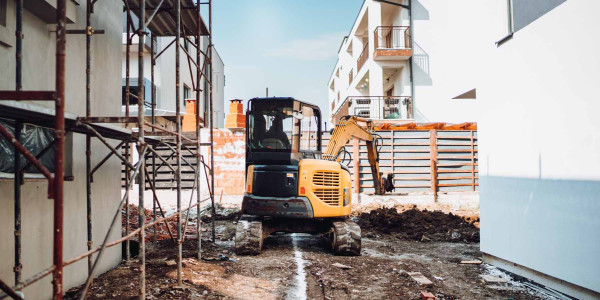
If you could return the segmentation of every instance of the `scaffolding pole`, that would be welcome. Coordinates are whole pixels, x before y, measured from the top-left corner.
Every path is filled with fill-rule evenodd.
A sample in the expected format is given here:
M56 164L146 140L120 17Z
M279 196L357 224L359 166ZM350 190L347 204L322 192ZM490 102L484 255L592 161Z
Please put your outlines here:
M83 299L93 280L95 269L99 266L104 248L126 242L126 259L130 260L129 240L137 235L140 243L139 270L139 298L145 299L145 230L163 221L172 237L167 220L177 218L177 282L182 285L182 251L190 212L195 206L197 212L198 258L201 259L201 203L210 200L212 212L212 241L215 239L214 164L214 118L212 73L212 2L197 2L196 54L195 61L188 51L181 47L182 32L187 43L192 44L185 31L189 32L190 26L183 24L180 1L175 2L175 13L169 12L176 24L176 124L176 132L165 130L156 126L156 94L154 72L157 57L165 51L155 54L155 38L151 37L151 79L152 87L151 124L144 120L145 95L144 80L144 39L147 35L146 29L156 15L164 1L160 1L149 19L145 19L146 1L138 1L138 28L134 27L128 0L123 0L127 15L125 111L126 117L92 117L91 100L92 48L91 41L94 30L91 25L91 18L96 0L86 0L86 30L66 30L66 0L57 0L55 91L22 91L22 78L23 0L16 0L16 66L15 91L0 91L0 100L51 100L55 102L54 117L54 141L44 149L35 155L23 146L22 120L15 117L15 136L11 135L4 127L0 126L0 132L15 148L14 214L15 252L15 287L3 286L8 293L21 290L52 273L53 299L63 299L63 267L87 257L88 263L88 279L82 294ZM25 280L21 280L21 186L23 182L23 174L30 165L36 167L48 180L48 197L54 199L53 220L53 262L52 266ZM86 184L87 244L88 252L68 261L63 261L64 201L64 183L65 135L67 130L86 134ZM117 156L125 166L125 192L102 244L94 250L92 230L92 175L113 155ZM65 128L66 38L67 33L86 34L86 109L85 118L77 118L75 127ZM177 186L177 214L167 217L162 210L156 191L156 168L155 159L158 154L146 141L145 126L160 129L175 137L175 148L161 140L157 145L163 143L174 152L177 164L174 174ZM180 59L180 51L184 51L187 56L196 96L195 123L196 141L182 135ZM129 113L130 96L137 99L138 115L135 120L139 130L137 134L129 133L125 136L112 133L105 137L90 123L134 123ZM210 144L201 142L200 102L201 92L200 85L202 76L209 85L209 112L205 111L204 128L208 114L210 125ZM182 161L194 170L194 182L188 206L184 211L181 206L182 174ZM131 233L129 226L129 191L135 182L135 176L139 184L139 199L138 228ZM138 34L138 94L133 96L130 89L130 56L132 37ZM91 141L94 136L112 151L92 169ZM125 202L126 230L124 237L108 244L109 237ZM144 204L145 179L153 192L154 220L146 225ZM201 51L203 28L201 5L208 4L209 23L207 53ZM210 172L210 179L206 173L210 198L201 199L200 170L201 165ZM55 150L53 175L39 160L52 146ZM210 168L205 164L199 147L210 145ZM182 147L196 156L196 168L182 156ZM135 167L130 161L132 151L130 144L136 142L139 160ZM146 169L146 151L151 154L152 179ZM114 149L105 138L122 139L121 143ZM196 145L196 154L182 144L184 140ZM118 153L118 149L124 145L125 156ZM186 225L182 226L182 215L186 212ZM196 68L196 78L193 78L192 63ZM173 170L166 160L159 156L163 163ZM163 217L157 220L157 206ZM197 204L191 205L195 191ZM22 155L28 163L22 168ZM207 64L211 72L203 72ZM154 228L154 241L158 235ZM0 293L0 299L8 295ZM94 261L93 253L98 253Z
M175 9L176 29L175 55L176 97L175 96L176 104L176 161L177 165L175 178L176 180L177 214L177 237L178 241L177 246L177 285L182 287L182 244L178 242L182 240L181 204L181 141L182 143L181 134L181 99L180 90L181 80L180 76L181 26L181 1L176 1Z
M145 153L144 149L145 144L144 137L145 126L144 117L144 102L145 98L144 91L144 39L146 35L145 12L145 0L141 0L140 3L138 21L138 93L137 97L138 103L138 146L139 162L140 166L138 176L139 189L138 190L139 204L138 213L140 230L139 241L140 246L139 261L140 268L139 281L139 299L145 299L145 214L144 203L145 173L144 160Z
M63 225L64 193L63 189L64 181L65 128L65 72L66 50L66 0L57 0L57 17L56 40L56 80L55 121L55 164L53 184L54 186L54 221L53 240L54 244L53 255L53 263L55 267L53 274L53 298L56 300L62 299L63 293Z
M22 173L20 167L20 155L15 146L15 154L14 161L15 167L14 190L14 223L15 251L14 266L13 270L15 274L15 285L19 284L21 280L21 273L22 269L21 258L21 187ZM16 68L15 89L17 92L22 90L22 55L23 23L23 0L16 0ZM15 136L18 142L20 140L20 134L21 128L20 124L15 124Z

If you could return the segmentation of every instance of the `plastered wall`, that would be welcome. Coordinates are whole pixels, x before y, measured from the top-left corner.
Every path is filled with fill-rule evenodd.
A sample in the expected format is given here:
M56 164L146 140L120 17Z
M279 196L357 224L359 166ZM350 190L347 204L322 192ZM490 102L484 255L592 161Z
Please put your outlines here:
M91 23L95 28L105 30L105 34L94 36L92 44L92 114L101 116L120 115L121 83L121 51L122 3L114 1L97 1ZM52 265L52 246L53 202L47 198L47 183L42 180L27 180L22 189L22 248L23 280ZM23 89L28 90L54 90L55 35L49 31L56 26L46 24L26 10L24 16ZM74 152L73 159L74 181L65 182L64 214L65 218L64 245L64 256L65 260L87 251L85 166L85 136L74 135ZM119 161L112 157L95 175L92 188L93 198L93 224L94 246L100 245L120 200ZM67 35L66 90L66 112L85 115L85 35ZM14 262L13 205L13 180L1 180L0 188L0 278L10 284L14 283L13 266ZM15 68L14 47L0 46L0 89L14 89ZM83 260L64 269L64 290L83 283L87 276L87 261ZM48 277L23 290L27 299L49 299L52 287ZM106 250L98 270L101 273L117 265L121 259L121 247L114 247ZM67 25L67 29L83 29L85 25L85 2L76 7L77 23ZM93 161L97 162L108 153L107 149L95 140L92 147ZM8 29L14 33L14 1L8 1ZM120 237L120 230L114 230L110 240ZM47 106L52 103L42 103Z

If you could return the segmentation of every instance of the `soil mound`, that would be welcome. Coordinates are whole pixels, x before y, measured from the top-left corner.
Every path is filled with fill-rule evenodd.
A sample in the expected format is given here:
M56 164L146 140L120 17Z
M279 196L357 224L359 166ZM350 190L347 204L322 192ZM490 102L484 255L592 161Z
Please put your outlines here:
M383 207L372 211L363 213L358 216L358 223L363 231L366 231L365 237L375 233L393 234L400 239L423 241L468 242L479 243L479 229L469 222L462 218L451 213L447 214L440 211L419 210L414 207L401 213L394 208L387 208Z

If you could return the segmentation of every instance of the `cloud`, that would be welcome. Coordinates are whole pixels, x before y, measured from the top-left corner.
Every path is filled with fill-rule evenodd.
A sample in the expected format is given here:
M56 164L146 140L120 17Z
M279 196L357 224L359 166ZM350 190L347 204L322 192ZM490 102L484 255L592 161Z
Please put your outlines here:
M337 56L337 52L345 34L343 33L337 33L333 34L326 34L313 38L304 38L294 39L276 47L267 52L267 55L274 57L290 58L292 59L306 61L321 61L330 59Z

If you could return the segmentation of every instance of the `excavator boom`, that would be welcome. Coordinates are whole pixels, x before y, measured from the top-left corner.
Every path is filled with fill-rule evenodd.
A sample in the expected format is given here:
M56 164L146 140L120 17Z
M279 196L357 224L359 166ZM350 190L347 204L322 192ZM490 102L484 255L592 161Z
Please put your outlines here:
M336 124L327 147L323 155L323 159L335 161L338 160L339 153L349 141L353 138L360 140L365 141L367 149L369 165L370 165L372 174L375 191L377 195L383 195L383 189L381 183L381 175L379 171L379 161L376 144L372 132L374 131L374 127L372 121L362 118L354 116L347 116L341 120L338 124Z

